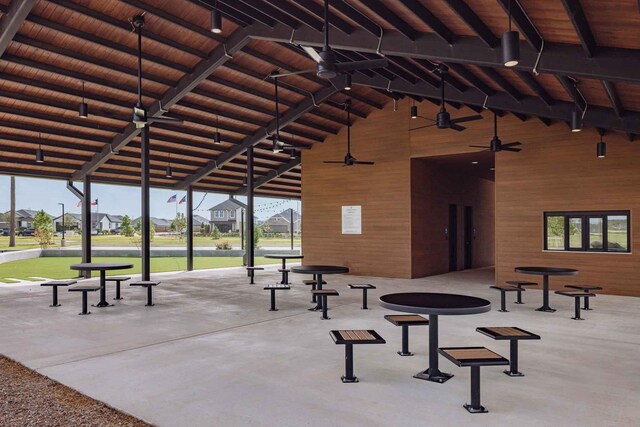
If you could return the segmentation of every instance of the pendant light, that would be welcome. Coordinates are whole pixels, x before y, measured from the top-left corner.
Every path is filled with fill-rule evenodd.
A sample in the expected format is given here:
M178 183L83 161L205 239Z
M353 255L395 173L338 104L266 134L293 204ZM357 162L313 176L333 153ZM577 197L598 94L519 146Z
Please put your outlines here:
M247 187L247 178L246 174L243 178L242 185L243 187Z
M222 31L222 16L220 12L217 8L218 7L217 2L217 0L214 4L214 8L211 12L211 24L210 31L216 34L220 34Z
M88 105L85 101L85 83L83 80L82 85L82 101L79 105L79 117L83 118L87 118L88 116Z
M169 152L168 164L166 168L166 175L165 173L166 178L172 178L173 176L172 172L171 159L171 155Z
M352 78L350 74L346 74L345 77L345 90L348 91L352 90Z
M414 119L418 118L418 108L416 104L415 106L415 101L414 99L413 104L410 109L411 114L411 118Z
M571 132L580 132L582 129L582 114L579 109L578 102L578 81L574 79L574 107L572 111L571 120Z
M36 151L36 163L44 163L44 152L41 147L41 134L39 134L39 143L38 148Z
M214 134L214 144L218 145L219 144L221 143L221 135L219 131L219 127L218 124L219 122L218 115L216 115L216 131Z
M602 132L600 135L600 141L597 145L597 158L605 158L606 156L606 141L605 143L602 139Z
M278 153L282 152L282 148L279 140L277 134L273 134L272 137L272 152L274 153Z
M279 107L278 82L278 77L274 77L275 102L275 115L276 125L275 132L272 136L272 153L278 153L282 152L282 147L279 139L280 125Z
M511 4L512 0L508 0L509 30L502 35L501 42L503 58L503 62L506 67L513 67L518 65L520 57L519 35L519 31L512 31L512 23Z
M295 148L293 147L291 147L290 152L290 159L292 160L296 159L296 155Z

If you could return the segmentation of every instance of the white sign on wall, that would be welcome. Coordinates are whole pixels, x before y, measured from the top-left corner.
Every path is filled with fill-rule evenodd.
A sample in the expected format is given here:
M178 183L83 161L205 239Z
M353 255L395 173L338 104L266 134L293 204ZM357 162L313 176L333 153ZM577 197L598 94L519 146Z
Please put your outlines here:
M361 206L342 206L342 234L362 234Z

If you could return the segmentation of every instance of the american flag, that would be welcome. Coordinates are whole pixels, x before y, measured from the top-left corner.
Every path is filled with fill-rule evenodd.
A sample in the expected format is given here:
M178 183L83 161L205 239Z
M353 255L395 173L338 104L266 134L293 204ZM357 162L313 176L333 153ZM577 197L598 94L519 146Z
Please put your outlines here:
M173 203L177 201L177 194L176 194L172 196L168 199L167 203Z

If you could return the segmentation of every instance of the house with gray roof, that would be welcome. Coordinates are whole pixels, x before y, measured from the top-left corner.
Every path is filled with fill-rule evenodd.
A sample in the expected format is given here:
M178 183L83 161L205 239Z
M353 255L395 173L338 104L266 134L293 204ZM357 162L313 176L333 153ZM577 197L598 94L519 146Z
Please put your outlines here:
M247 206L243 203L232 197L209 209L211 216L210 223L212 226L212 231L214 225L220 232L232 232L239 231L241 227L242 216L242 212L246 210Z

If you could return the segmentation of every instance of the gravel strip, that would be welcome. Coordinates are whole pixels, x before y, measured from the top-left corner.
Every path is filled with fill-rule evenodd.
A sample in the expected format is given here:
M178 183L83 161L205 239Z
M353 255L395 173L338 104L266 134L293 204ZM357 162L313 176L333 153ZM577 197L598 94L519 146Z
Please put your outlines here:
M147 427L151 425L110 407L101 402L90 398L70 388L52 380L9 359L0 355L0 426L7 427L76 426L117 427Z

